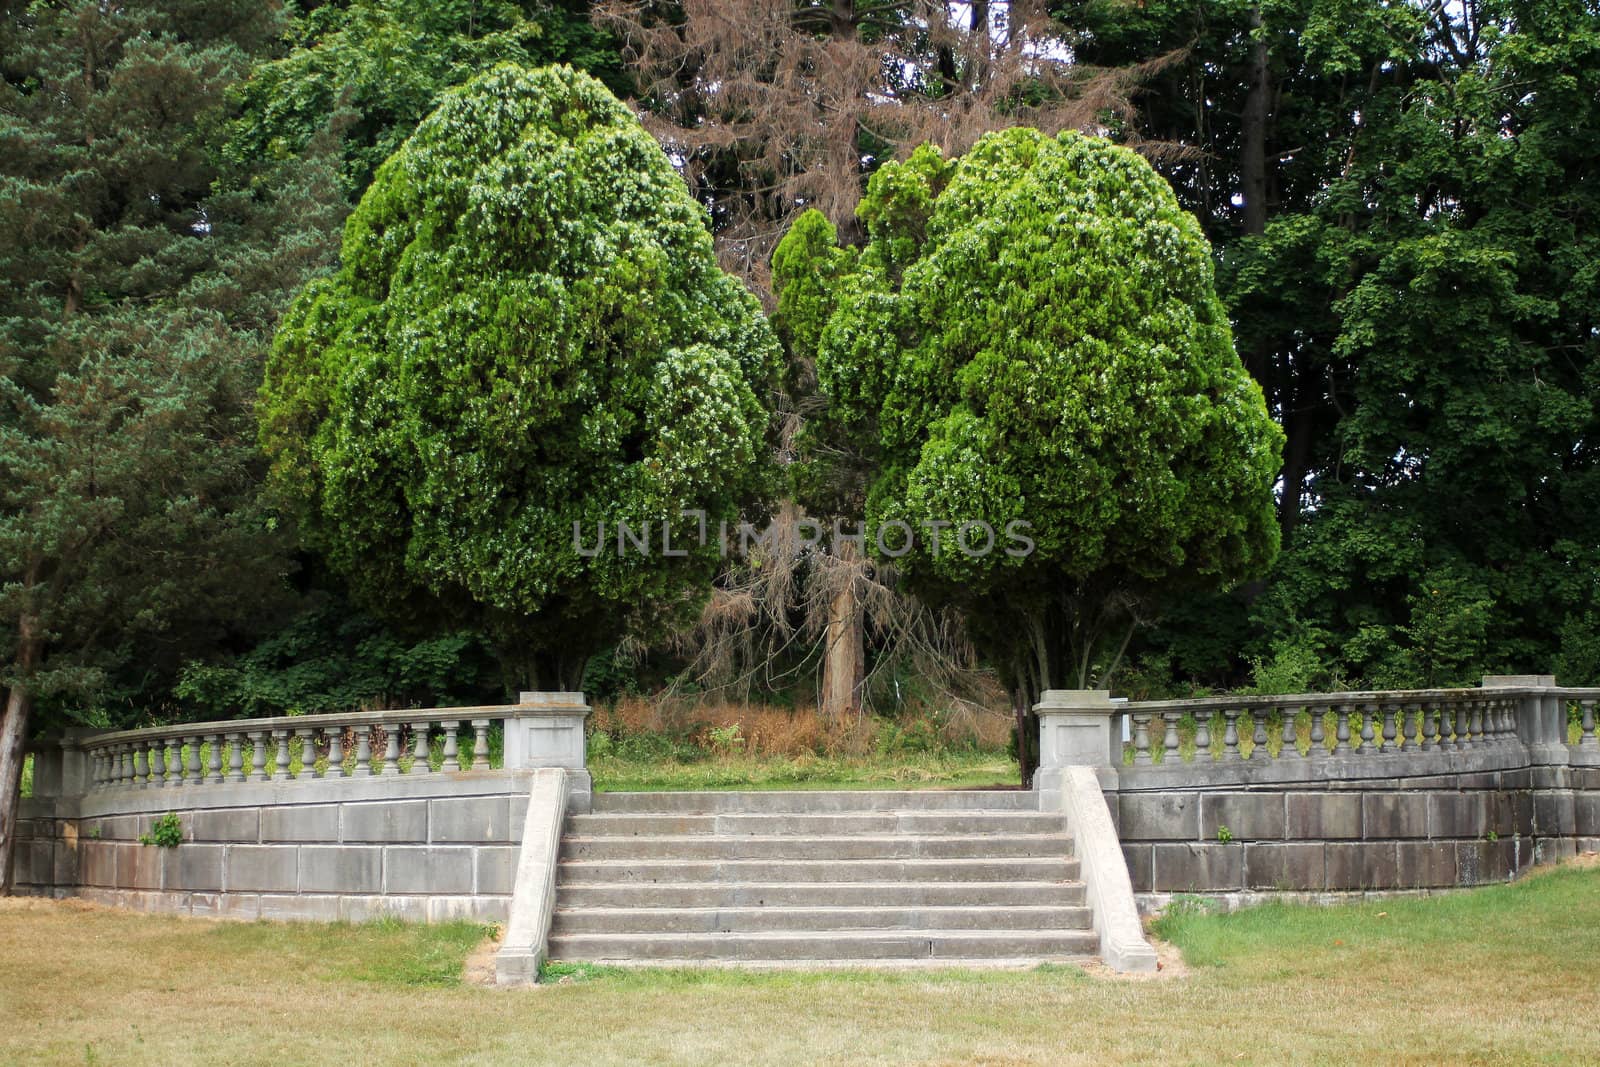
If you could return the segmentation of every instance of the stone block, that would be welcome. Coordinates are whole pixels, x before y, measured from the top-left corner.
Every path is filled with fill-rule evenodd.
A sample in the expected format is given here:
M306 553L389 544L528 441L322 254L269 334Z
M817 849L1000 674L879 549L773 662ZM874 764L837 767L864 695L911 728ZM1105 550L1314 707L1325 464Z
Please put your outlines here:
M1486 797L1484 793L1437 793L1429 795L1429 823L1428 836L1436 840L1460 838L1479 838L1486 834L1488 826Z
M221 895L217 899L216 914L223 917L254 920L260 918L260 903L258 894L229 892Z
M508 911L507 902L502 898L490 898L471 896L432 896L426 900L426 917L428 922L442 922L458 920L468 920L482 922L504 922Z
M1363 837L1368 840L1405 839L1427 838L1428 822L1428 795L1419 793L1363 794Z
M408 921L421 922L427 919L427 897L413 896L352 895L340 897L339 916L341 920L351 922L364 922L380 918L396 918Z
M509 798L509 840L514 843L520 843L523 833L529 800L528 794L514 795ZM584 807L586 794L575 793L569 797L568 808L569 812L586 810ZM586 773L583 781L587 781Z
M1485 794L1486 814L1486 834L1492 833L1502 838L1511 838L1516 832L1516 812L1515 795L1509 792L1499 790Z
M300 869L299 892L307 893L360 894L381 893L383 886L383 851L382 847L336 846L309 846L300 847Z
M331 922L340 919L340 900L339 896L296 894L261 894L260 899L260 918L267 920L302 920Z
M57 840L54 845L53 854L54 885L58 887L70 887L80 884L80 853L81 843L75 839L71 841Z
M385 847L383 892L390 894L471 894L474 889L474 849L467 847Z
M520 849L513 847L490 847L475 848L476 874L475 892L479 894L510 894L513 890Z
M1400 887L1405 888L1434 888L1458 885L1456 842L1435 840L1400 842L1396 845Z
M348 842L401 842L422 844L427 842L427 826L428 800L409 801L385 801L343 804L341 812L341 840Z
M193 840L201 842L227 842L254 843L259 841L259 810L255 808L217 809L196 811L190 821Z
M1243 844L1237 843L1214 843L1158 844L1153 846L1152 880L1155 891L1200 893L1233 891L1243 888Z
M121 846L113 842L97 840L84 841L79 845L82 876L82 884L97 887L115 887L117 851Z
M1463 841L1457 843L1458 883L1462 885L1474 885L1502 881L1511 877L1515 854L1513 841L1501 839L1493 841L1484 840L1471 842Z
M1578 836L1587 837L1600 836L1600 792L1575 793L1574 800L1574 831Z
M1397 863L1396 844L1389 842L1330 842L1325 848L1326 887L1330 890L1394 889L1400 885Z
M339 806L335 804L267 807L261 809L260 835L262 843L293 842L325 842L334 843L339 841Z
M154 845L118 845L118 888L146 890L156 890L162 888L163 853L170 851Z
M1194 841L1199 837L1200 798L1194 793L1124 793L1118 799L1118 836L1123 841Z
M509 805L510 798L505 796L484 796L441 799L429 801L428 820L428 836L418 839L418 843L437 842L496 843L511 841Z
M1287 839L1294 841L1317 841L1359 839L1362 832L1362 799L1359 793L1290 793L1285 798L1287 822Z
M1538 791L1532 794L1534 831L1537 836L1571 836L1575 831L1575 794L1568 790Z
M174 849L163 850L164 877L163 884L169 890L209 893L220 892L223 887L223 863L227 845L187 843Z
M1248 843L1245 847L1245 883L1247 888L1283 890L1322 890L1326 880L1324 852L1326 847L1322 843L1290 842L1286 843Z
M1215 841L1219 829L1226 826L1234 840L1282 839L1285 835L1285 796L1275 792L1202 794L1200 798L1200 836L1202 841Z
M228 847L225 857L225 888L230 894L241 891L252 892L296 892L298 860L296 846L233 845Z
M1127 865L1133 892L1150 892L1153 887L1152 871L1153 855L1152 845L1147 844L1124 844L1122 848Z

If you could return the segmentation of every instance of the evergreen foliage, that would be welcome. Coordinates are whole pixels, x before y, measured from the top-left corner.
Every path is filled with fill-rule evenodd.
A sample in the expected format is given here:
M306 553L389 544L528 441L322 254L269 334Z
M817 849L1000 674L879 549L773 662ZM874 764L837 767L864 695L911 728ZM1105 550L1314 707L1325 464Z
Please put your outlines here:
M716 537L690 542L698 523L681 512L703 510L711 529L761 498L769 452L766 398L776 372L779 348L752 295L716 267L704 216L657 145L600 83L567 67L532 70L505 65L453 92L381 169L346 226L341 271L306 287L279 332L262 397L262 444L311 541L349 578L357 595L378 609L485 627L525 685L577 688L586 658L631 627L646 632L695 610L718 556ZM620 521L654 530L651 551L577 551ZM663 521L672 521L679 557L660 551Z

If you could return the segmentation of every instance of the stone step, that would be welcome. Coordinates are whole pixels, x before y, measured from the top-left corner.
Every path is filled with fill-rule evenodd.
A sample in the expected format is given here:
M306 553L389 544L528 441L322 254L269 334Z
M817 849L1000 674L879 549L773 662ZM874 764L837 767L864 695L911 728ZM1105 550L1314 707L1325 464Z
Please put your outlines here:
M884 835L805 836L789 834L759 836L691 835L588 836L572 834L562 838L561 859L579 860L710 859L733 860L812 860L825 861L916 858L939 859L1034 857L1065 857L1073 854L1072 838L1060 832L1043 834L931 835L894 834Z
M1055 905L1081 906L1086 902L1083 884L1072 881L845 882L820 881L779 883L565 883L560 886L559 901L564 908L650 908L841 907L888 906L909 907Z
M1056 958L1076 959L1091 956L1098 951L1098 938L1092 930L1055 930L977 931L963 930L843 931L832 930L812 932L566 934L549 938L549 959L560 961L697 961L701 960L815 962L871 960L1032 960Z
M961 883L1002 881L1043 882L1077 881L1079 873L1078 862L1063 853L1057 856L1017 856L1004 858L742 859L664 859L568 860L559 863L557 905L562 903L561 891L570 884L630 884L850 882Z
M825 835L915 833L921 834L1061 833L1065 827L1061 815L1030 811L912 811L886 810L819 814L792 812L665 813L611 813L570 815L566 825L567 833L584 836L649 836L671 834L710 835Z
M626 813L723 813L790 812L812 814L867 811L1039 811L1038 796L1035 792L1017 789L977 790L929 790L881 791L754 791L644 792L594 793L592 811L597 814Z
M738 933L779 931L954 930L1083 930L1092 928L1092 915L1087 907L1047 905L1020 906L912 907L861 906L817 907L560 908L554 914L551 935L690 933Z

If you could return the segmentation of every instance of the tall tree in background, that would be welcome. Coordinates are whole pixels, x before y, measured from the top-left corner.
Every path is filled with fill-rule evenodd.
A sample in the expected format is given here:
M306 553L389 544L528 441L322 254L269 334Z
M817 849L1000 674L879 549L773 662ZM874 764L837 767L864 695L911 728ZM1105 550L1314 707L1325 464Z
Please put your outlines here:
M1187 59L1151 77L1140 100L1144 134L1194 145L1196 155L1159 164L1220 249L1219 286L1235 320L1240 352L1288 433L1279 517L1287 548L1259 600L1195 603L1194 624L1164 637L1180 668L1225 683L1241 649L1301 646L1334 672L1376 684L1467 679L1483 669L1549 670L1553 660L1574 680L1600 676L1600 646L1586 635L1600 616L1589 574L1590 539L1570 535L1594 523L1595 356L1594 203L1597 108L1595 45L1600 10L1580 0L1377 4L1348 0L1208 4L1090 0L1055 7L1082 30L1074 49L1092 63L1121 63L1185 47Z
M620 57L611 42L589 20L589 4L576 0L344 0L315 6L290 23L288 52L255 65L248 78L232 90L240 112L230 124L226 156L242 163L300 153L330 126L338 131L343 159L341 178L346 196L358 201L378 168L437 106L444 91L507 61L530 67L565 61L620 89Z
M711 529L762 499L770 470L769 401L779 349L753 295L717 267L703 213L636 118L597 81L566 66L528 70L505 64L453 91L380 170L346 227L340 272L306 287L280 329L262 394L262 443L310 538L368 604L401 618L418 610L488 630L527 687L577 689L588 657L634 629L648 635L698 609L721 546L691 539L697 509ZM617 525L623 520L649 543L630 549Z
M802 211L815 208L849 243L862 239L854 211L871 170L927 141L958 154L991 130L1026 124L1046 131L1125 124L1129 93L1144 69L1103 70L1072 62L1065 31L1033 1L950 5L925 1L888 4L835 0L701 0L664 4L640 0L608 0L597 6L597 21L617 33L639 85L647 125L677 162L695 193L710 208L722 262L771 302L769 266L775 245ZM804 618L797 629L821 645L820 704L831 715L862 708L871 630L890 663L903 649L925 668L944 675L962 659L959 633L899 589L891 570L844 540L798 558L766 557L758 567L726 575L702 628L700 647L711 647L726 634L766 627L788 648L795 632L786 615L796 609ZM847 477L845 457L831 457L829 483L816 463L793 488L794 504L830 529L837 520L854 526L865 512L864 481ZM778 324L788 349L786 459L805 420L823 416L808 347L791 343L781 306Z
M280 32L275 14L258 3L191 5L18 4L0 6L0 379L0 678L8 693L0 729L0 884L8 875L23 749L36 713L60 723L142 690L263 608L281 584L285 547L257 502L252 406L261 358L281 304L321 262L317 230L337 224L338 205L328 203L333 174L312 158L261 169L257 185L221 166L211 150L224 115L224 90Z
M1132 151L1071 132L1050 139L1031 129L986 134L968 154L950 162L928 147L875 173L860 209L870 240L850 271L799 226L785 243L779 280L835 292L825 321L810 321L833 428L875 456L867 502L878 553L901 559L921 593L961 609L978 644L1002 673L1017 713L1024 784L1030 779L1028 712L1044 688L1088 687L1115 670L1134 626L1160 601L1182 590L1226 586L1264 571L1279 547L1271 497L1282 438L1234 351L1205 239L1161 178Z

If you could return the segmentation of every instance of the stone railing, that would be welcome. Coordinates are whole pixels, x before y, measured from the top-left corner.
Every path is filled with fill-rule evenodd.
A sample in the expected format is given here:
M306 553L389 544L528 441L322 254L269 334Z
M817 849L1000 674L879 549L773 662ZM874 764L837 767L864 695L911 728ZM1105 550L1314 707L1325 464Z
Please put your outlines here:
M1600 689L1558 687L1544 677L1487 678L1482 688L1217 697L1117 704L1103 696L1084 704L1085 694L1048 696L1038 707L1042 720L1045 762L1097 764L1123 788L1158 788L1170 783L1261 783L1402 777L1501 770L1536 765L1600 766L1600 743L1594 720ZM1578 722L1576 741L1570 734L1573 719Z
M499 764L511 770L538 766L583 769L583 720L588 711L580 694L530 693L517 705L390 710L186 724L88 735L67 742L87 757L82 792L116 789L155 789L181 786L426 774L489 769L491 729L497 733L504 752Z

